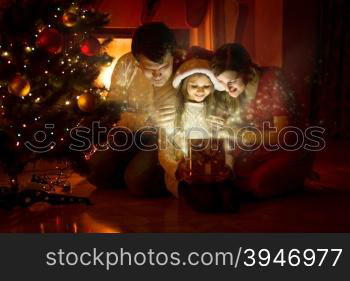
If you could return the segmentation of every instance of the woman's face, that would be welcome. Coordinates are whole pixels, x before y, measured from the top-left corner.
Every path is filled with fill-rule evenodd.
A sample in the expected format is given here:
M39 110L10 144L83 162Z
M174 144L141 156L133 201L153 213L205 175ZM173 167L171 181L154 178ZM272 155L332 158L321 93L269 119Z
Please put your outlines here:
M197 74L199 75L193 75L187 78L188 79L187 84L187 89L188 99L189 101L198 102L202 102L206 99L205 98L209 96L213 90L213 85L211 81L206 75L202 74Z
M221 74L217 76L217 79L224 85L226 90L231 97L236 98L241 94L243 93L246 87L246 86L243 81L242 77L240 77L236 71L227 70L227 71L222 72Z

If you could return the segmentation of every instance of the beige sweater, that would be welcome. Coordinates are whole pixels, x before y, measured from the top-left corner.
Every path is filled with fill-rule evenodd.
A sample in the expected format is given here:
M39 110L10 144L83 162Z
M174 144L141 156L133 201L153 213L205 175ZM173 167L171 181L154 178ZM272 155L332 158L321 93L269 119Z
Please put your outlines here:
M139 67L137 61L131 53L127 53L119 59L114 69L112 74L110 91L109 95L109 99L117 102L122 105L122 113L118 125L126 127L133 131L136 131L145 126L156 125L154 118L157 109L167 105L175 105L176 90L172 87L171 82L172 79L169 79L168 83L162 87L157 88L152 86L150 82L148 81Z

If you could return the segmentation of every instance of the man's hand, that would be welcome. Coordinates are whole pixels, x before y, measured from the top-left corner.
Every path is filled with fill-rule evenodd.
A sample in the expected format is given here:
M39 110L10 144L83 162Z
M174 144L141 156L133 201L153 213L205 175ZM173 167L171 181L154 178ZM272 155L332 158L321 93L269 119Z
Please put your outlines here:
M166 128L173 127L174 125L176 115L176 111L175 106L168 105L158 109L156 113L155 121L158 127Z

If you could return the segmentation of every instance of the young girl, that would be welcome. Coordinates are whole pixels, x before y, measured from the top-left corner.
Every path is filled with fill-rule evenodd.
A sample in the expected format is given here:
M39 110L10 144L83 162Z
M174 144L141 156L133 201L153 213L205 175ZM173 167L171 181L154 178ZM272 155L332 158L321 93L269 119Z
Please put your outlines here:
M183 195L187 201L196 207L205 210L218 210L221 204L219 191L221 184L214 184L216 181L197 184L191 181L191 176L187 165L186 158L189 152L189 140L197 139L202 140L208 140L212 138L214 133L212 124L215 123L216 118L210 114L215 111L215 105L214 90L223 91L224 87L218 81L210 70L208 61L200 59L191 59L181 65L175 75L173 82L173 86L178 90L176 108L176 115L173 126L166 128L162 132L160 140L159 157L160 162L165 171L165 182L168 190L176 197ZM230 173L229 169L223 171L223 178L228 178Z

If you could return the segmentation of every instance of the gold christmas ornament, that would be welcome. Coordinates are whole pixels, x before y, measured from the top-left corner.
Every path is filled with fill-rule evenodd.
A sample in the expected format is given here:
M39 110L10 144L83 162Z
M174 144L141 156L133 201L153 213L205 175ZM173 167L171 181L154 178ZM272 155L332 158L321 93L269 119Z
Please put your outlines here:
M62 22L65 26L69 27L73 27L77 24L78 20L78 15L72 12L68 12L70 11L66 12L65 12L62 17Z
M12 78L8 85L8 92L12 94L21 97L23 97L28 95L30 91L30 84L28 80L26 78L19 74L18 74L13 78Z
M95 110L96 106L96 97L93 95L89 93L84 93L78 97L77 102L79 109L84 112L91 112Z

